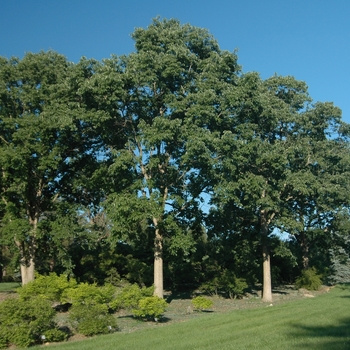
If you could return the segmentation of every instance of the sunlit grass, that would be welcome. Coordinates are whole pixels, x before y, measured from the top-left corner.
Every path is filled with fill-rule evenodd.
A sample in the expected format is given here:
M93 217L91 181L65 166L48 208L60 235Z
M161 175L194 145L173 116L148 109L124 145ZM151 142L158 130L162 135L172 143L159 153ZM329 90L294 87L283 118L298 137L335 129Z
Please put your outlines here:
M350 349L350 286L337 286L329 292L314 298L307 298L297 301L292 301L279 305L247 310L241 310L220 314L211 313L206 316L174 324L160 324L156 327L125 334L117 333L105 336L101 336L78 342L71 342L49 346L53 348L77 350L128 349L160 349L164 350L177 349L224 349L249 350L254 349L283 350L296 349L341 350Z

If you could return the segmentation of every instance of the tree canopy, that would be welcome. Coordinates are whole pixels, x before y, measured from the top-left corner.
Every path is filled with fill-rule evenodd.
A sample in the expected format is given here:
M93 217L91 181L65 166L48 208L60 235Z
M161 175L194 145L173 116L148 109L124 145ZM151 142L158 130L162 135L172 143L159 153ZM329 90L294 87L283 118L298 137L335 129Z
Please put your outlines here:
M134 30L135 51L129 55L113 56L100 62L83 57L75 65L56 52L27 53L23 58L0 58L0 160L1 170L0 237L2 268L20 266L23 284L33 279L35 270L64 272L95 283L125 278L140 284L154 284L156 295L163 297L164 287L179 288L186 283L198 288L203 283L215 289L224 284L231 285L229 295L239 284L263 282L263 300L272 301L271 287L274 279L295 278L301 270L314 266L326 275L341 270L340 263L348 264L349 259L347 226L349 202L349 125L342 121L340 109L329 102L312 102L305 83L290 76L274 76L264 81L256 72L242 73L236 52L223 51L208 30L175 21L157 18L147 27ZM285 271L277 270L274 263L278 258ZM290 235L287 241L280 238L284 233ZM149 276L153 264L153 279Z

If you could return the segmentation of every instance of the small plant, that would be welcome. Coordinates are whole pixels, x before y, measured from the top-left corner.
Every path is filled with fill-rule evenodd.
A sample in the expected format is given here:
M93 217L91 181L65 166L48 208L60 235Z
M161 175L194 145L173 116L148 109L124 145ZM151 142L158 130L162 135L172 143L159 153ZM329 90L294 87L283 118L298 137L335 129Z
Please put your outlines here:
M222 290L226 292L230 298L230 299L234 299L238 297L240 297L244 294L244 290L248 287L248 285L245 279L241 278L237 278L233 273L227 270L226 269L220 279L221 285Z
M0 304L0 348L12 344L22 347L25 347L42 342L41 337L45 332L55 329L54 317L55 313L49 301L40 297L35 297L28 300L20 300L12 298L4 301Z
M73 279L68 280L66 276L62 275L58 277L55 273L51 273L49 276L45 276L37 274L35 280L17 289L18 294L19 294L21 299L26 300L30 299L34 296L39 296L45 299L52 301L61 302L63 293L70 288L74 288L77 286L77 282Z
M167 307L167 304L165 300L157 296L148 296L150 297L145 297L139 300L137 309L134 309L133 312L134 316L137 317L157 320L165 311Z
M154 291L154 286L150 287L146 288L146 287L141 288L136 284L132 284L134 285L129 285L124 287L114 300L110 303L110 307L115 310L118 309L134 309L138 308L139 301L143 298L152 296Z
M199 288L200 291L211 296L218 296L219 291L221 284L220 286L220 282L219 278L216 277L202 284Z
M201 311L207 310L211 308L213 305L213 301L203 296L198 296L193 299L192 300L191 302L194 308L194 310Z
M71 321L72 327L80 333L84 335L89 336L100 334L106 334L118 328L116 320L113 315L108 313L108 307L102 304L90 305L85 305L81 304L79 305L73 305L70 311L69 320Z
M219 293L228 295L232 299L234 299L243 295L244 295L244 291L248 286L248 285L245 279L236 277L235 274L228 270L224 270L219 277L216 277L202 284L199 289L202 292L211 296L217 296Z
M313 267L308 269L302 271L302 272L301 276L297 278L296 283L295 283L297 288L304 288L310 290L320 290L318 289L322 286L321 275L317 274L317 270Z
M88 305L107 304L112 301L116 290L116 287L110 284L107 284L103 286L97 286L96 284L80 283L72 288L66 289L62 296L65 301L69 302L74 305Z
M69 336L69 333L63 331L55 328L56 329L50 329L44 332L45 333L41 336L41 340L45 342L61 342L67 340Z

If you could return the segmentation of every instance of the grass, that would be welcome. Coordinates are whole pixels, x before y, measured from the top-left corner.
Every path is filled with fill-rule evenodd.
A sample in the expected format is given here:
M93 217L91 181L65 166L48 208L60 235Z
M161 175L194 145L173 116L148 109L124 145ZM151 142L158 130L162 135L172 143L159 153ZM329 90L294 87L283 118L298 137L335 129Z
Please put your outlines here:
M209 349L224 349L247 350L255 349L284 350L294 349L341 350L350 349L350 285L336 286L329 292L316 297L282 303L277 305L260 307L255 309L238 310L220 314L214 312L179 323L160 323L158 326L129 333L117 333L96 337L81 341L63 343L49 346L53 349L66 350L98 350L149 349L175 350L184 349L198 350ZM40 346L33 349L42 349Z
M16 288L20 287L21 284L17 282L2 282L4 283L0 283L0 292L11 292L15 291Z

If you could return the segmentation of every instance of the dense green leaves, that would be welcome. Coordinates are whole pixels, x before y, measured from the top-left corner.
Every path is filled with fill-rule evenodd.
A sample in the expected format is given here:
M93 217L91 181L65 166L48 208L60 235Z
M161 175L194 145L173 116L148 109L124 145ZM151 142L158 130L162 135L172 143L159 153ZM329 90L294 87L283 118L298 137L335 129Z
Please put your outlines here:
M163 296L163 282L173 287L189 283L194 287L210 280L232 276L238 281L243 277L250 283L261 281L270 286L270 262L283 261L291 277L310 266L332 266L332 271L341 269L339 258L348 256L347 236L339 222L347 223L347 217L338 215L349 207L349 125L342 121L340 109L329 102L312 102L305 83L290 76L273 76L265 81L255 72L241 73L235 52L222 51L214 37L206 30L172 20L156 18L147 28L137 28L132 36L135 42L135 53L98 61L84 57L76 64L68 62L65 57L54 52L29 53L22 58L0 59L0 157L1 177L0 230L1 258L8 266L11 253L21 267L23 283L33 278L35 268L45 273L52 271L74 275L81 281L102 283L109 278L116 285L121 277L142 285L148 282L153 257L155 294ZM278 243L276 235L289 234L291 241ZM263 274L256 269L261 263L265 268Z

